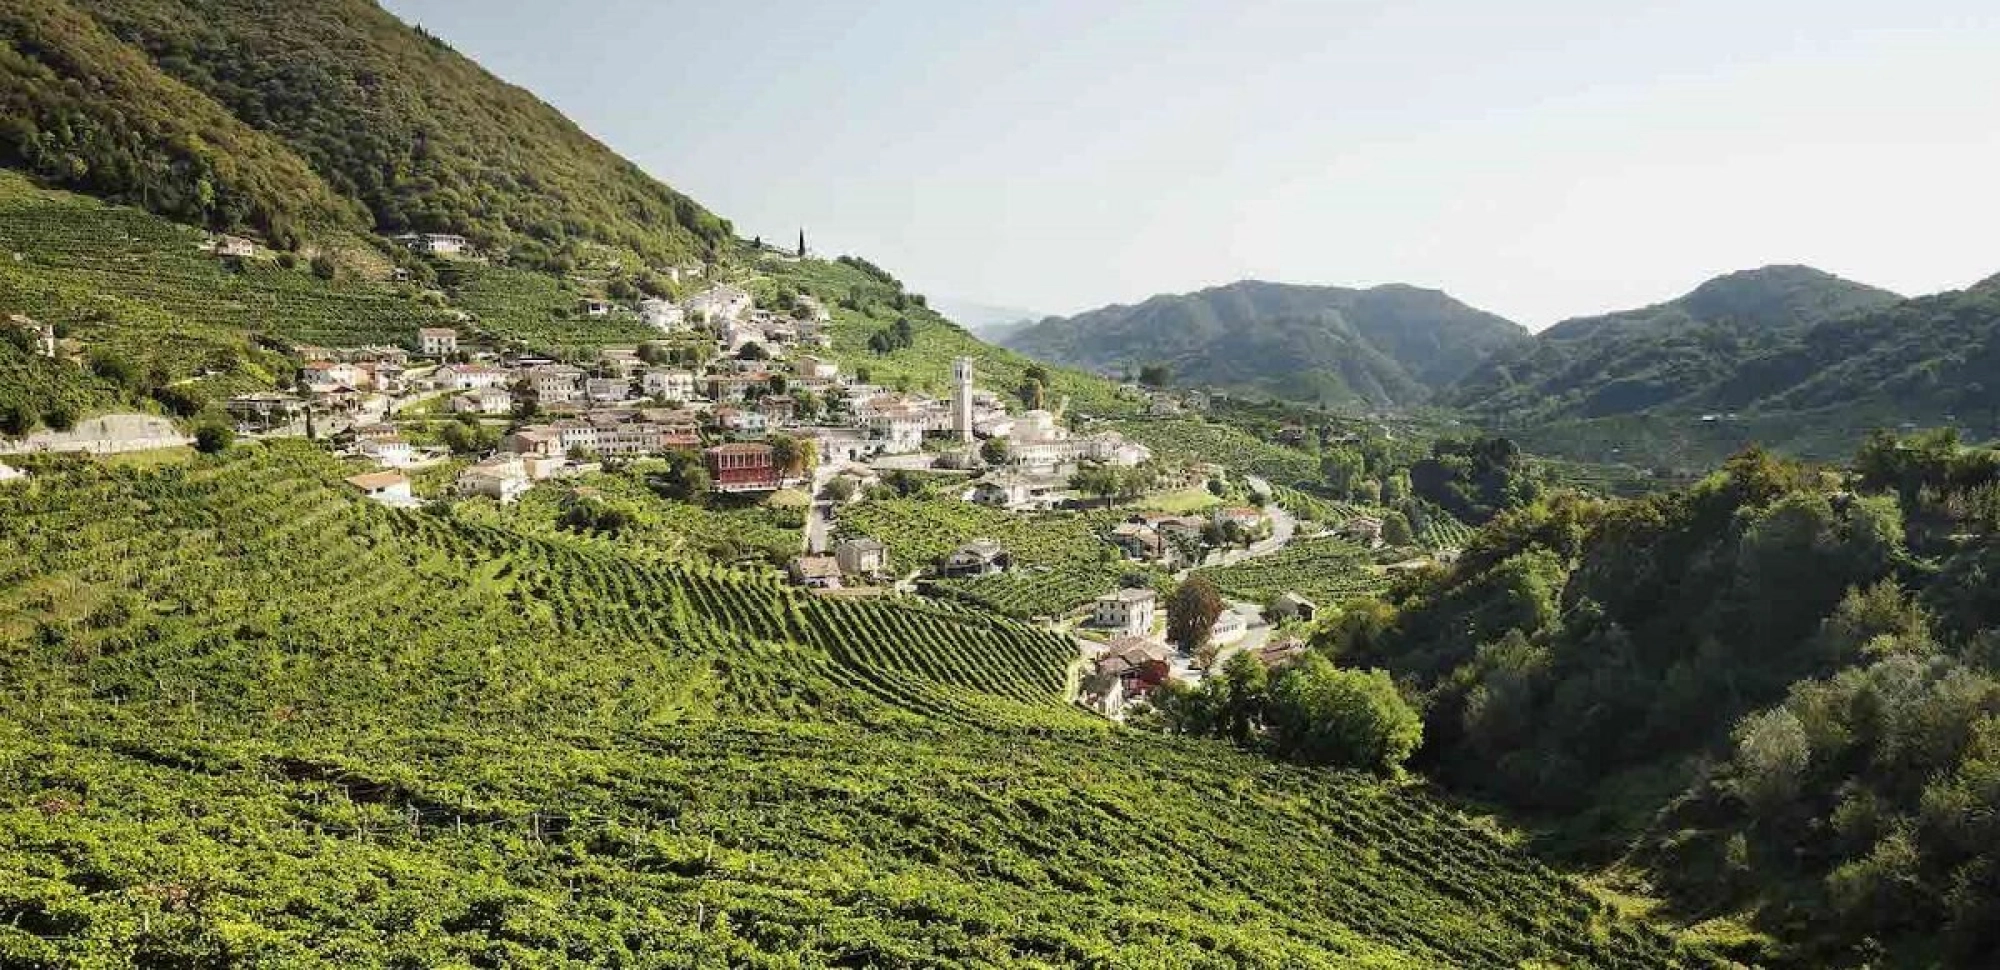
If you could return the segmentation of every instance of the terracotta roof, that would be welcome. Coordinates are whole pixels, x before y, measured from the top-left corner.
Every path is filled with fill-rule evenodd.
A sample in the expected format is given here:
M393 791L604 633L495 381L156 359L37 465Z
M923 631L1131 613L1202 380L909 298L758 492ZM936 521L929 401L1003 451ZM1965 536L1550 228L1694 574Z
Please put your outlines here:
M373 491L401 484L409 484L406 476L392 472L377 472L353 476L346 479L348 483L364 491Z
M715 446L708 449L706 453L720 455L743 454L767 454L773 451L773 446L764 443L752 442L739 442Z

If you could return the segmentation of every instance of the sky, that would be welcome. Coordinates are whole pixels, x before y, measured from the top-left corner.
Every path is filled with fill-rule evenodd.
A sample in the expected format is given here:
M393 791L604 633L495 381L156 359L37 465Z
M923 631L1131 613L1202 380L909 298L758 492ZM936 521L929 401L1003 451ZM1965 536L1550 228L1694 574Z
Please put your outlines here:
M1078 0L715 3L660 0L385 0L386 7L556 106L601 140L751 234L790 242L803 227L814 251L864 255L930 296L1062 314L1243 279L1351 285L1397 282L1433 287L1530 326L1670 299L1715 274L1774 263L1803 263L1910 295L1963 287L2000 271L2000 5L1987 0L1353 0L1112 3Z

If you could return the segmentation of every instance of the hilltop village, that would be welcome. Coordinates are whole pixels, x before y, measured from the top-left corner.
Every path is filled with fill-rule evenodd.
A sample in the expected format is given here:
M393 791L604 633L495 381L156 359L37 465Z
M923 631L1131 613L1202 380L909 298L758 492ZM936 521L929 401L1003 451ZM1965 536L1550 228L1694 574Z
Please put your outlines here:
M1115 720L1168 681L1199 682L1206 671L1239 650L1277 666L1303 646L1282 629L1311 622L1316 607L1300 588L1272 588L1228 598L1200 646L1168 643L1165 596L1192 573L1307 549L1348 573L1355 590L1370 588L1392 568L1453 554L1440 546L1385 545L1381 513L1358 506L1304 526L1263 481L1209 461L1162 462L1148 446L1065 408L983 387L973 359L953 361L948 393L938 397L871 382L867 370L844 370L830 353L829 309L810 295L787 293L779 305L761 306L746 286L721 281L694 287L685 299L580 299L578 318L638 318L659 337L562 359L509 348L472 326L416 328L401 345L287 347L297 367L290 389L237 394L224 407L245 440L301 437L324 442L361 467L346 482L382 506L415 509L436 501L517 504L539 486L590 498L607 470L665 467L678 499L725 509L796 509L775 519L797 522L797 548L772 566L813 595L845 598L927 594L997 609L1075 636L1082 673L1072 691L1077 702ZM914 557L899 554L897 514L946 514L953 503L993 526ZM1154 416L1205 410L1207 394L1126 387ZM430 258L468 259L464 240L450 236L410 236L399 240ZM1058 554L1023 555L1009 543L1037 546L1055 535L1083 539ZM233 240L224 237L214 251L227 258Z

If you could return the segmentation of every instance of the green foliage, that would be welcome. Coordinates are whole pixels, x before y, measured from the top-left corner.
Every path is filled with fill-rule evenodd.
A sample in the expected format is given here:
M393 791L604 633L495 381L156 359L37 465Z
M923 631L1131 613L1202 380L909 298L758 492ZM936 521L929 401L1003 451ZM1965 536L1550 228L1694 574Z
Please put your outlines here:
M1178 646L1183 652L1194 653L1206 645L1212 628L1224 610L1224 604L1217 588L1206 576L1196 573L1181 581L1166 602L1168 641Z
M323 221L357 222L354 206L338 199L328 185L286 143L254 129L215 101L170 79L144 50L127 44L87 12L96 5L46 0L9 6L0 16L0 141L0 161L58 184L139 206L187 222L224 228L253 227L282 240L299 224Z
M196 450L205 454L215 454L227 450L234 441L234 431L225 424L215 423L206 423L197 428L194 438Z
M83 0L69 4L72 32L108 49L88 63L113 62L137 78L129 87L100 91L90 100L123 121L105 124L111 141L148 131L151 117L186 118L197 145L214 130L232 136L216 153L230 160L279 156L263 165L276 186L251 198L288 215L326 209L324 185L367 210L379 230L462 233L489 251L517 250L530 261L592 253L588 245L608 246L657 265L714 251L729 241L729 225L602 146L533 95L508 85L365 0L345 0L316 6L311 17L281 6L246 7L217 0ZM240 171L224 161L203 168L197 160L186 179L214 183L217 207L230 203L231 180L207 177L208 170ZM179 217L185 211L128 193L134 200ZM319 177L300 188L301 158ZM263 134L236 134L246 122ZM46 60L60 60L41 45Z
M1538 471L1511 440L1501 437L1482 437L1468 440L1441 439L1433 444L1430 457L1410 465L1409 476L1414 495L1437 505L1456 518L1476 525L1486 522L1501 511L1533 501L1544 487Z
M1345 767L1388 774L1396 773L1422 742L1422 721L1383 670L1341 670L1319 655L1309 654L1282 672L1270 689L1268 713L1274 747L1281 755L1307 763Z

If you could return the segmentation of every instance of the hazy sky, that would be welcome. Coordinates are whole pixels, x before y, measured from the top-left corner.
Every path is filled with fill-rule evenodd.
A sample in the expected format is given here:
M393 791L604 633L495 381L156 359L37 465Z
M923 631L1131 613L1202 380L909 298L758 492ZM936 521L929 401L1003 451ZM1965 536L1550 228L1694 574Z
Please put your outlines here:
M1399 2L888 2L585 0L387 0L386 6L551 102L602 140L751 233L788 241L802 225L816 250L862 253L932 295L1060 313L1243 278L1345 284L1403 282L1436 287L1530 325L1666 299L1721 271L1796 261L1911 294L1963 286L2000 271L2000 4L1989 0L1403 0Z

